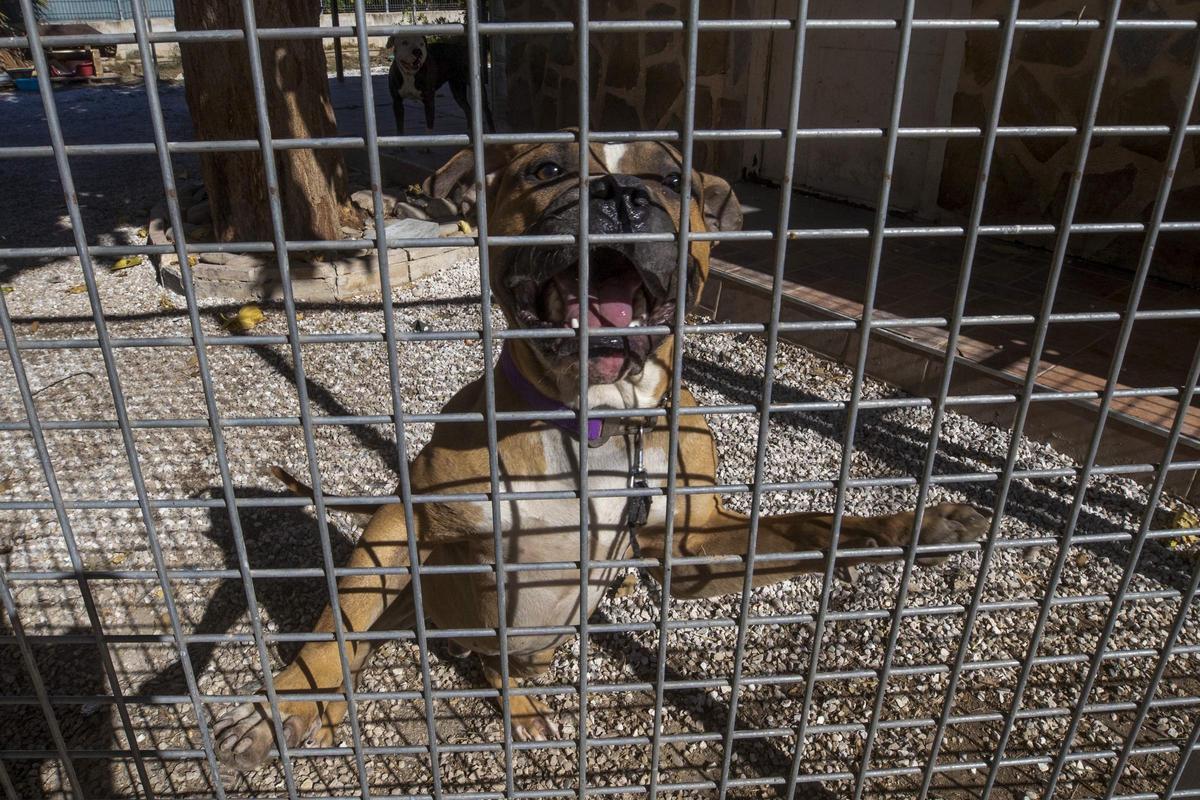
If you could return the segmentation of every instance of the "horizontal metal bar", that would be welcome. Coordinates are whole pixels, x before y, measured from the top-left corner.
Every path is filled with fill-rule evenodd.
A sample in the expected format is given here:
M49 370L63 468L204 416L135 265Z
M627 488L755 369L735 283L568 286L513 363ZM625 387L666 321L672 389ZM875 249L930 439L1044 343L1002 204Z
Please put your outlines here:
M736 627L738 621L725 616L688 620L667 620L667 631L696 631ZM275 643L335 642L332 632L294 632L264 632L264 641ZM346 633L346 641L388 642L414 640L413 630L400 629ZM658 622L595 623L589 627L594 632L605 634L641 634L658 630ZM185 634L184 642L199 644L252 644L256 641L250 633ZM747 624L754 627L791 626L809 625L813 620L812 614L749 616ZM981 612L991 614L1039 609L1042 598L1029 597L981 604ZM966 609L961 603L937 606L905 607L902 617L911 619L961 615ZM507 636L568 636L577 633L577 625L507 627ZM153 644L172 645L175 641L166 634L120 634L106 633L103 641L113 644ZM429 630L426 634L430 639L447 639L500 636L498 628L473 628ZM835 622L857 622L887 619L891 612L883 608L829 613L827 618ZM1052 606L1109 605L1112 599L1109 595L1057 597ZM82 634L32 635L26 637L31 644L86 643ZM990 659L966 662L971 670L1016 669L1022 662L1012 659ZM1182 594L1174 589L1133 593L1129 597L1140 602L1177 600ZM893 674L940 674L950 671L946 664L893 667ZM1104 656L1105 661L1157 656L1157 649L1109 650ZM1036 664L1088 663L1088 654L1039 655ZM818 673L818 680L837 680L843 677L873 677L877 670L863 669L854 671ZM772 685L794 684L803 680L801 675L754 677ZM1200 645L1188 645L1177 648L1179 654L1200 654ZM720 684L693 683L680 684L677 688L711 688ZM0 643L7 643L15 637L0 635ZM545 690L547 686L538 686L537 692ZM464 692L489 691L471 689Z
M412 503L456 503L491 502L491 496L484 492L469 493L413 494ZM579 493L573 490L500 492L496 497L501 501L578 499ZM236 500L237 507L304 507L312 504L311 500L299 497L243 497ZM160 498L149 498L150 508L217 508L226 505L221 500L197 498ZM785 482L766 482L761 486L764 492L811 491L833 488L833 480L808 480ZM750 493L753 488L748 484L722 484L677 487L678 495L697 495ZM917 485L915 475L849 479L849 488L903 487ZM1036 480L1077 477L1080 469L1072 467L1014 470L1013 478L1025 480ZM938 475L931 478L934 484L982 483L996 481L1002 474L991 471ZM137 501L123 500L76 499L64 501L64 508L71 509L134 508ZM1160 467L1152 464L1121 464L1095 467L1092 474L1111 475L1137 475L1151 472ZM665 494L665 489L618 489L595 489L588 493L596 497L653 497ZM393 494L331 498L340 505L370 505L399 502ZM50 508L48 501L7 501L0 501L0 510L40 510ZM1165 465L1168 470L1200 469L1200 461L1183 461ZM887 551L879 549L871 552L881 555Z
M574 33L576 22L547 20L522 22L479 22L478 33L492 35L542 34L548 35ZM257 28L256 35L259 40L288 40L356 37L358 29L355 25L320 27ZM454 37L466 35L466 27L463 23L367 25L367 36L382 37L398 34L431 35ZM682 20L588 20L588 29L593 32L677 32L685 30ZM236 29L198 31L149 31L147 38L150 43L233 41L245 40L244 32ZM90 33L74 35L47 35L39 38L46 48L109 44L137 44L134 33ZM784 19L749 19L733 20L703 19L698 22L699 31L784 31L792 29L793 21ZM809 30L891 30L899 27L899 19L829 19L808 19ZM1099 30L1102 20L1082 17L1078 19L1018 19L1015 26L1022 30L1086 31ZM1001 22L996 19L949 19L927 18L913 20L912 28L922 30L1000 30ZM1116 29L1135 31L1188 31L1197 28L1196 20L1154 19L1117 19ZM0 37L0 48L29 48L27 36Z
M66 154L75 157L132 155L154 155L157 151L153 141L65 145ZM365 138L352 136L271 139L273 150L315 149L361 150L366 147ZM256 139L236 140L168 141L168 152L179 154L226 152L254 152L262 147ZM381 150L441 146L468 146L470 139L464 134L379 136L378 143ZM695 131L696 141L771 141L786 138L786 130L771 128L708 129ZM798 128L797 139L886 139L888 129L873 127ZM900 128L896 134L901 139L982 138L983 129L972 126L914 126ZM663 141L674 142L680 139L677 131L656 130L652 131L594 131L591 139L604 142ZM1079 133L1078 127L1065 125L999 127L997 134L1001 138L1070 137ZM577 137L572 133L543 134L490 133L484 135L484 144L507 144L573 142ZM1145 125L1114 124L1096 126L1094 136L1128 136L1169 137L1174 131L1169 125ZM23 146L0 146L0 159L52 158L54 153L51 145L27 145ZM1200 124L1185 127L1186 136L1200 135Z
M371 250L377 243L371 239L345 239L341 240L287 240L287 252L312 251L325 252ZM489 241L496 246L563 246L576 244L574 234L489 236ZM887 238L964 237L967 231L960 226L901 226L884 229L883 235ZM218 243L188 242L188 249L197 254L210 252L231 253L273 253L276 247L270 242L226 242ZM452 237L388 239L389 248L445 248L477 245L477 237L470 235ZM866 239L871 235L867 228L790 229L787 233L789 239L843 240ZM1050 236L1058 233L1058 225L1048 224L1009 224L980 226L980 234L991 236ZM71 257L77 255L77 248L64 246L0 248L0 260ZM160 255L174 252L174 245L91 245L87 250L92 256ZM688 241L773 241L772 231L742 231L692 232L688 234ZM589 240L597 245L639 242L677 242L677 234L655 233L590 234ZM1073 234L1143 233L1146 225L1138 222L1115 222L1111 223L1073 223L1068 230ZM1163 222L1159 230L1171 232L1200 232L1200 221Z
M402 419L410 423L483 423L483 414L475 412L433 412L405 414ZM313 415L312 424L322 426L389 425L394 419L389 415ZM129 426L136 429L185 429L208 428L212 423L205 418L130 419ZM769 413L815 413L844 411L845 402L829 400L770 404ZM217 420L218 425L231 428L299 426L299 417L230 417ZM860 408L879 411L930 407L934 399L926 397L878 398L862 401ZM119 428L116 420L107 419L91 420L45 420L40 425L47 430L110 430ZM947 403L954 407L1003 405L1018 402L1020 397L1010 394L950 396ZM570 410L544 412L526 411L497 412L497 420L508 421L574 420L578 415ZM705 416L756 413L758 409L749 403L717 406L695 406L679 411L684 416ZM644 409L597 409L589 416L602 419L657 418L666 416L667 410L657 407ZM1173 387L1148 387L1116 390L1115 398L1165 398L1178 396L1180 389ZM1031 402L1077 401L1098 399L1098 391L1078 391L1070 392L1044 391L1034 395ZM30 425L25 421L0 422L0 431L28 431Z

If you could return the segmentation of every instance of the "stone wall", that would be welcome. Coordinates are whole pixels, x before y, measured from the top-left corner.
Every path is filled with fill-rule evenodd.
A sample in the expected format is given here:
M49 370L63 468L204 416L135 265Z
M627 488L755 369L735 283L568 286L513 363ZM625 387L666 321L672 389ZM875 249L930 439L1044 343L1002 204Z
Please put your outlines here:
M1102 30L1018 31L1002 111L1001 125L1080 125L1099 58ZM1098 124L1175 125L1190 73L1195 32L1140 32L1126 29L1117 32L1097 120ZM1078 147L1078 137L1040 137L1000 138L995 155L984 216L985 223L1059 223ZM1075 222L1147 222L1163 173L1170 137L1160 136L1095 137L1090 151ZM968 32L964 60L952 111L953 125L984 126L994 87L1001 35L999 31ZM952 220L962 220L970 210L981 149L979 140L951 139L947 144L938 202ZM1154 275L1200 287L1200 250L1194 233L1163 233L1159 239L1153 263ZM1166 216L1167 220L1200 220L1200 137L1189 137L1178 167ZM1072 235L1071 253L1134 270L1143 240L1142 234ZM1200 11L1200 0L1162 0L1129 4L1121 18L1163 18L1194 19ZM1032 0L1021 4L1021 17L1077 18L1080 5L1076 0ZM1008 4L1002 0L973 0L973 18L1003 18ZM1052 248L1053 236L1029 237L1028 242Z
M685 72L683 31L605 34L592 34L589 59L590 127L594 130L680 130L683 109ZM515 131L547 131L579 124L577 40L574 35L507 35L504 44L508 126ZM746 128L751 78L750 63L754 43L766 44L765 33L701 32L699 43L695 125L699 129ZM595 19L684 19L687 5L679 0L664 0L649 4L635 0L613 0L593 9ZM509 21L560 20L577 18L576 0L505 0L503 18ZM697 142L695 154L697 168L737 177L742 163L742 143ZM705 0L702 13L706 19L762 17L760 0Z

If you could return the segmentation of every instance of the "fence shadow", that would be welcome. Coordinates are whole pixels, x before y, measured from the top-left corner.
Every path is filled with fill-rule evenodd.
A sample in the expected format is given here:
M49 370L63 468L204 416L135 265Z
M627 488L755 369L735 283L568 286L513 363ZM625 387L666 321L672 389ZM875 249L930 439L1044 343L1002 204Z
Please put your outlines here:
M102 698L109 695L103 664L95 644L57 643L33 640L31 649L47 693L51 696L94 696ZM64 703L52 707L68 749L107 751L118 748L113 728L115 709L110 702L97 701L85 703ZM1 761L16 797L24 800L48 800L69 795L67 778L56 754ZM0 751L55 751L55 746L42 710L36 703L31 705L0 704ZM16 645L0 648L0 695L7 697L34 697L34 687ZM116 795L110 760L105 758L73 758L73 765L87 797L110 797ZM73 627L59 632L64 636L91 636L90 628ZM0 636L13 634L5 618L0 616ZM42 776L49 771L57 772L57 777ZM6 794L0 780L0 796Z
M324 564L316 519L299 508L240 508L239 514L249 565L254 569L321 569ZM255 578L253 587L257 602L266 618L276 621L281 631L309 630L328 601L324 577ZM194 634L223 634L240 626L247 613L246 595L240 578L223 579L212 592L201 618L191 629ZM212 510L206 536L221 547L224 569L238 569L238 560L233 533L227 511L223 507ZM139 691L145 694L178 694L188 692L181 664L177 662L149 680ZM189 654L193 670L198 677L211 667L218 643L197 642L189 645ZM353 547L353 540L330 521L329 531L335 564L344 563ZM299 651L300 643L288 642L277 645L280 659L289 663ZM221 497L221 487L211 487L210 496ZM250 496L256 492L236 490L238 497Z
M929 432L874 412L859 415L855 446L907 474L919 474L927 451ZM1068 520L1076 481L1062 478L1035 482L1018 480L1011 481L1004 514L1019 517L1021 508L1035 508L1047 515L1036 520L1036 525L1063 531ZM745 374L718 363L691 357L684 362L684 381L721 391L735 403L758 404L761 399L758 387L748 382ZM1153 541L1147 541L1135 569L1146 578L1181 592L1188 589L1192 568L1189 558ZM978 472L971 460L987 462L993 457L965 443L949 441L944 435L938 442L937 474ZM782 412L772 414L772 419L781 425L806 428L840 441L844 434L841 412ZM954 483L955 490L962 493L972 504L989 509L995 505L997 483ZM817 402L829 400L776 379L772 402L783 403ZM1079 514L1076 533L1113 532L1114 522L1088 510L1086 503ZM1126 562L1131 552L1128 542L1078 544L1121 565ZM1126 497L1093 483L1089 488L1087 504L1121 506L1129 503Z

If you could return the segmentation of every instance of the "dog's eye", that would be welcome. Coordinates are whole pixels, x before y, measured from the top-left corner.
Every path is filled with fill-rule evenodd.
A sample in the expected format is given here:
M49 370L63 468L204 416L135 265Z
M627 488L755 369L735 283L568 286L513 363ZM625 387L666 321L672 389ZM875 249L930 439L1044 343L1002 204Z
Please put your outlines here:
M678 173L670 173L662 178L662 184L672 191L678 193L681 187L681 175Z
M540 181L547 181L557 177L563 174L563 168L557 163L550 161L545 161L538 164L528 173Z

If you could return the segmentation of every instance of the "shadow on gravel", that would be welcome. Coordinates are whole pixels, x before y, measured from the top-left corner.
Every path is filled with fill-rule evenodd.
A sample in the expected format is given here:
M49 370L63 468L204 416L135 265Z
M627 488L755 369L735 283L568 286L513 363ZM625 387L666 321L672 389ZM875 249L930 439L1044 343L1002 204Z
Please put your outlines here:
M0 704L0 751L7 751L0 763L0 796L37 800L62 797L69 794L65 770L60 766L56 747L42 708L35 702L31 704ZM34 640L30 646L48 696L105 696L109 695L102 662L94 643L47 643ZM54 704L53 709L67 749L107 751L120 747L114 736L115 708L108 701ZM34 697L34 686L16 645L0 645L0 697ZM73 758L72 762L83 791L89 797L115 796L110 760L106 758ZM90 629L77 627L56 632L62 636L91 636ZM0 613L0 636L12 635L7 619ZM10 755L8 751L30 751L34 754L25 759Z
M929 432L873 414L859 416L855 446L911 475L920 473L927 450ZM1005 506L1007 515L1020 515L1020 508L1034 508L1049 516L1035 520L1037 525L1060 531L1066 527L1076 482L1062 478L1033 484L1025 481L1012 481ZM760 399L757 384L761 379L713 362L692 358L685 360L683 377L687 383L721 391L735 403L758 403ZM1143 576L1179 591L1187 591L1193 567L1189 558L1151 540L1144 547L1136 568ZM1128 501L1122 496L1092 484L1076 527L1077 533L1113 533L1117 527L1116 523L1089 509L1087 505L1117 506ZM943 437L938 444L938 475L980 471L966 459L992 463L994 455L960 443L950 442ZM779 424L809 429L840 441L844 435L841 413L782 412L771 415ZM954 483L954 487L972 503L988 510L995 506L997 483ZM817 402L829 400L777 380L774 385L773 403ZM1131 552L1127 542L1082 544L1117 564L1125 564Z

